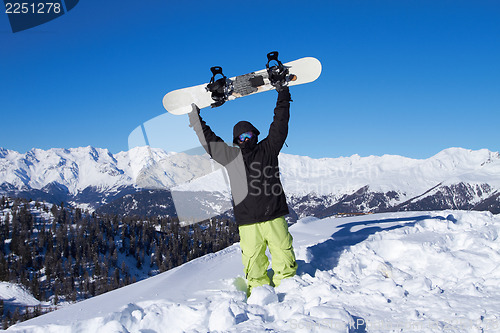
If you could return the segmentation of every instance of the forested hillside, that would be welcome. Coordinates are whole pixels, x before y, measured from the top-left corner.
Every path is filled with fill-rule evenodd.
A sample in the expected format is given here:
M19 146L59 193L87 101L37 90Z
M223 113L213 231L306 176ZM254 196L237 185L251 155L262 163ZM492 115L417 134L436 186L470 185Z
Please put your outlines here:
M28 309L18 307L5 301L0 306L4 329L16 322L50 310L62 302L74 302L94 296L170 269L195 258L224 248L238 241L238 233L234 224L226 220L215 219L204 223L181 227L176 219L168 218L157 218L125 217L114 215L102 216L92 213L59 205L2 197L0 203L0 280L24 285L41 303L39 307Z

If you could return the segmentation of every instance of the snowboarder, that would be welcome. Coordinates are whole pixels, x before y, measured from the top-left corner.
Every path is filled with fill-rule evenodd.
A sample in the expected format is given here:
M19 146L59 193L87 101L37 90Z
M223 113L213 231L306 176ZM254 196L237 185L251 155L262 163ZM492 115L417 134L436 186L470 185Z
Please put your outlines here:
M288 230L288 225L284 217L289 212L284 191L279 176L278 155L284 143L288 133L289 112L291 97L288 86L277 87L278 93L277 103L274 112L274 118L267 137L259 142L258 138L260 131L247 121L240 121L233 127L233 146L228 145L212 131L200 115L200 109L193 103L193 111L189 114L190 124L194 129L202 145L210 156L219 163L225 166L229 176L233 200L234 214L239 227L240 241L244 271L248 286L248 296L254 287L261 286L267 284L278 286L282 279L294 276L297 269L297 265L292 244L292 237ZM272 267L274 274L271 280L267 274L269 260L265 253L268 246L272 257Z

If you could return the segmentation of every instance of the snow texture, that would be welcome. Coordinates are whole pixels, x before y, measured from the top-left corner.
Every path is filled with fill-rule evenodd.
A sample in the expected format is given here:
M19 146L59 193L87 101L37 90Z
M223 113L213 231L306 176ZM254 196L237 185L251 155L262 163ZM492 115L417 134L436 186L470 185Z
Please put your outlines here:
M300 269L295 277L283 280L281 285L274 289L267 286L256 288L250 298L246 298L239 245L234 245L214 254L207 255L159 275L13 326L9 330L15 332L260 332L268 331L277 332L497 332L500 328L500 216L485 212L442 211L438 212L406 212L377 214L346 218L304 219L290 227Z

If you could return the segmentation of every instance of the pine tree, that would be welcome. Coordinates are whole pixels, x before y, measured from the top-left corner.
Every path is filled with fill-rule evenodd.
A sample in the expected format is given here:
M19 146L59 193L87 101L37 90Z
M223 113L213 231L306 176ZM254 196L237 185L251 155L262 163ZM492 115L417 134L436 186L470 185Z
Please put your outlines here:
M31 292L36 299L40 300L40 286L37 274L34 274L31 279L30 282L30 288Z
M8 281L9 277L8 271L9 269L7 261L5 258L5 253L4 255L3 251L0 251L0 281Z
M12 315L11 323L15 324L16 323L20 320L21 316L20 312L18 307L16 307L13 314Z
M7 212L3 225L2 235L4 240L9 238L10 228L10 216L9 212Z
M89 289L90 295L93 296L91 297L96 296L96 288L95 281L94 281L90 283L90 287Z
M111 267L112 266L116 267L118 264L118 252L116 247L115 247L112 253L111 263Z
M53 305L57 305L59 302L59 298L57 292L54 292Z
M136 266L138 269L142 269L142 261L140 251L138 247L136 250L135 256L136 262Z
M119 288L120 284L120 272L118 268L115 268L114 273L113 289Z
M7 314L3 315L2 325L2 329L6 331L9 326L10 320L10 312L7 312Z

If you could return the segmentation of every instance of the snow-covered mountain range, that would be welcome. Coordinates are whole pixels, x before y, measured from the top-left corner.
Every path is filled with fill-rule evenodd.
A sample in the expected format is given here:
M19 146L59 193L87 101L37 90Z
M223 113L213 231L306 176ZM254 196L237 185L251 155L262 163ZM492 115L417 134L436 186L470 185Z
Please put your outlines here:
M315 215L322 217L338 213L375 212L402 210L471 209L500 212L500 154L484 149L475 151L458 148L449 148L428 159L415 159L391 155L362 157L355 155L348 157L314 159L310 157L280 154L281 176L291 209L293 218ZM59 203L63 201L85 208L98 209L108 212L155 214L176 214L171 194L173 190L202 194L198 202L215 211L228 207L229 194L223 171L205 155L167 152L149 147L139 147L113 155L106 149L84 147L69 149L32 150L24 154L0 148L0 193L15 195Z

